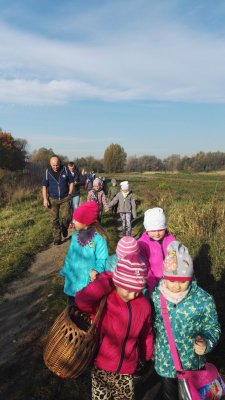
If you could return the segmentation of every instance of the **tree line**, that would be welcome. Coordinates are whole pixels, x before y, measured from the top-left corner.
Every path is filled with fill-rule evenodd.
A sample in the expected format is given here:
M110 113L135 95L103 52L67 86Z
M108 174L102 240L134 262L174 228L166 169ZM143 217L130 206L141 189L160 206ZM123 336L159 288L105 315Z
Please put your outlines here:
M92 156L77 158L69 160L67 156L57 154L65 165L68 161L74 161L76 165L88 171L93 170L99 173L122 172L172 171L187 172L207 172L225 169L225 153L220 151L214 152L199 152L191 157L174 154L162 160L153 155L144 155L139 157L135 156L127 157L127 154L121 145L112 143L106 148L102 159L97 159ZM15 139L10 132L3 132L0 128L0 168L13 171L22 170L29 165L33 165L41 169L45 168L49 163L49 158L55 154L52 148L48 149L43 147L33 151L30 155L27 149L28 142L24 139Z

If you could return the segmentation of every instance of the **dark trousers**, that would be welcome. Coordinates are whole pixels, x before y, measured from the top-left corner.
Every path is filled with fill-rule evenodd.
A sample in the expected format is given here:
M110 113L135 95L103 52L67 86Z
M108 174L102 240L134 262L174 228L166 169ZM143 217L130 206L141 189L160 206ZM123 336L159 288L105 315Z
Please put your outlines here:
M178 379L176 378L165 378L161 377L162 386L161 387L162 391L162 395L161 399L164 400L179 400L178 395Z
M70 210L69 197L65 198L61 200L57 200L52 198L49 198L50 205L49 210L49 212L51 220L52 228L54 240L61 240L61 233L63 229L63 228L67 229L69 224L70 216Z

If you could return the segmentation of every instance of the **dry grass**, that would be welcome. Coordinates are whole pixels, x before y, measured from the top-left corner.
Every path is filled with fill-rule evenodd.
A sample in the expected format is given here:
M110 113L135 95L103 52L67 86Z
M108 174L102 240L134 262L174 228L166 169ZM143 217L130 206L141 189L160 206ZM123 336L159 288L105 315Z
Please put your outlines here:
M23 201L35 198L40 190L40 183L41 175L36 171L14 172L0 170L0 199L1 201L0 206L16 204Z

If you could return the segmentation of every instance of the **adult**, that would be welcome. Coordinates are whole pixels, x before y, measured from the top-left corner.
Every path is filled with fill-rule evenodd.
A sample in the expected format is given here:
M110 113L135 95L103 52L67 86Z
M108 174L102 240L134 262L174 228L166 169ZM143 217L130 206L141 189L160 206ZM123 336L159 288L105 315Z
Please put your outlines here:
M84 186L85 181L85 177L80 173L79 169L75 164L74 162L69 162L68 164L68 168L70 172L73 177L74 183L74 189L72 194L71 205L72 211L72 215L76 208L79 206L80 202L80 187L83 186Z
M94 180L92 172L87 172L86 179L86 186L85 184L87 191L88 189L88 191L92 189L93 185L93 180Z
M69 201L73 192L74 188L74 180L72 176L66 167L62 165L58 156L55 155L50 158L50 166L46 170L42 180L42 189L43 203L44 207L48 208L51 220L54 242L55 246L61 244L61 235L66 238L68 234L68 229L70 214L70 206Z

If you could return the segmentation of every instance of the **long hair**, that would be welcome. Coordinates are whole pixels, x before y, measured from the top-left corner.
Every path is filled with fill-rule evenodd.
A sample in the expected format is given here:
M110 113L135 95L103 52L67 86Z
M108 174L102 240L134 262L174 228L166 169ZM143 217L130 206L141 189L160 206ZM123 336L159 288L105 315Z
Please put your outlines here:
M94 223L93 225L98 233L102 236L104 237L104 238L107 242L108 245L109 243L109 237L106 231L99 222Z

